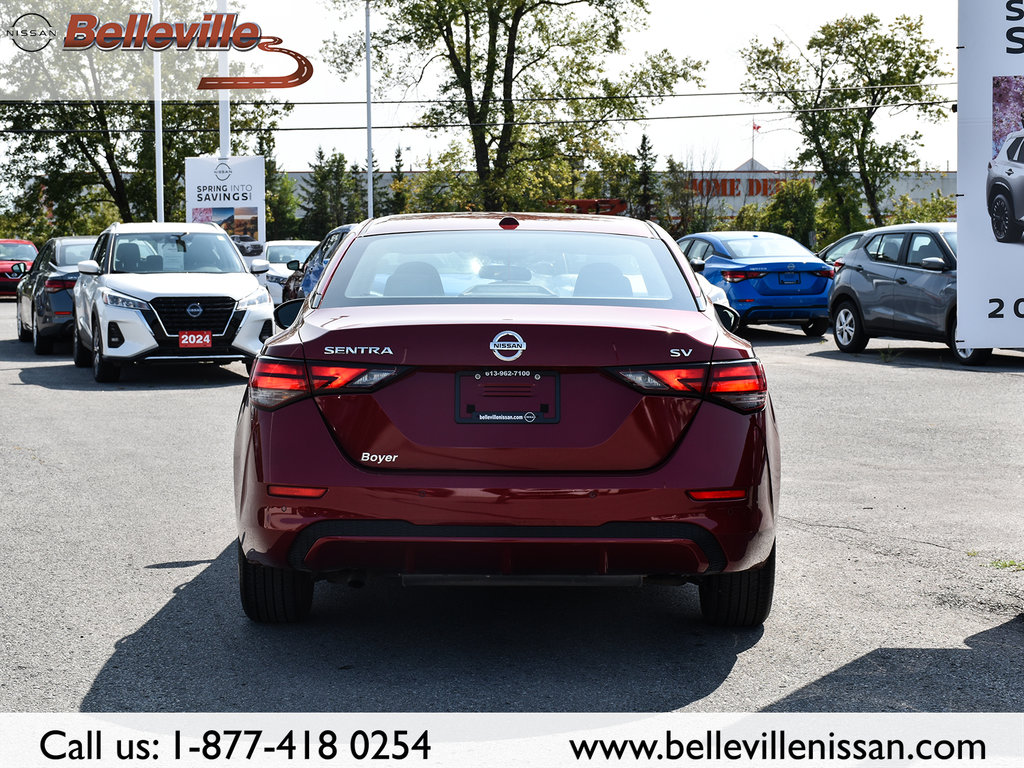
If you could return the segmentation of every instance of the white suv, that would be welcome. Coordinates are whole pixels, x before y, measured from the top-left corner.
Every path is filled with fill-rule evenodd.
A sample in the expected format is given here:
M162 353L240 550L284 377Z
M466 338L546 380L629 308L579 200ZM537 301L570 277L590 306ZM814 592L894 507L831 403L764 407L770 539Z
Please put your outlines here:
M269 265L259 258L247 270L234 244L216 224L150 223L144 224L113 224L98 237L91 259L78 264L80 277L75 286L74 361L79 367L92 366L95 379L101 382L117 381L123 364L137 362L215 362L246 361L247 367L274 330L271 298L254 273L264 273Z

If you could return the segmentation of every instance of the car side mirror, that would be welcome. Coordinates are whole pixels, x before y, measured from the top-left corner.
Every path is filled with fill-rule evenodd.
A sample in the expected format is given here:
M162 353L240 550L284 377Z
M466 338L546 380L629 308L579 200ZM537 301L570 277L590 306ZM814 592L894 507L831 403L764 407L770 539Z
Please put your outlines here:
M99 264L94 260L89 259L78 263L77 268L80 274L91 275L99 275L101 271Z
M16 262L12 264L10 269L11 273L20 276L26 273L26 267L25 263L21 262Z
M251 263L250 268L250 272L254 274L262 274L269 271L270 265L266 259L256 258Z
M304 303L304 299L293 299L279 305L273 312L274 319L278 326L282 328L289 328L295 321Z
M921 265L924 269L940 272L946 271L948 268L944 259L940 257L927 257L922 260Z
M713 306L720 322L727 331L734 332L739 328L741 319L739 313L731 307L723 304L715 303Z
M692 269L696 273L700 273L704 271L705 267L705 261L701 259L695 259L689 262Z
M286 263L286 268L291 271L296 271L301 268L301 264L299 260L294 260L294 259Z

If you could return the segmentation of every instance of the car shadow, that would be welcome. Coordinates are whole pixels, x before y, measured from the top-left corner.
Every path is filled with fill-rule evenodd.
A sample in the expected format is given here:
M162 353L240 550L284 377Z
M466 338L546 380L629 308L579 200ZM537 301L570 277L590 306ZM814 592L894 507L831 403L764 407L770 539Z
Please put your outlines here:
M1024 370L1024 357L1019 352L1006 350L994 350L991 358L981 365L965 366L958 362L950 348L940 344L916 346L911 342L883 338L872 340L864 351L852 354L841 352L834 345L809 353L809 356L854 363L906 367L923 367L939 369L955 369L976 373L1019 373Z
M55 343L53 355L35 355L30 344L4 339L0 344L0 367L5 363L19 364L18 376L21 384L55 390L93 390L146 389L169 390L238 386L246 383L247 375L242 362L236 362L222 366L209 363L187 364L133 365L124 367L118 383L101 384L94 381L91 369L74 367L69 343Z
M135 632L119 641L80 705L83 711L667 711L695 702L719 688L731 673L738 655L758 642L764 630L737 631L712 628L701 622L695 587L546 587L402 587L396 579L371 580L363 589L319 583L311 619L294 626L258 625L244 617L237 596L235 545L233 541L206 569L177 588L172 600ZM149 568L189 567L196 563L157 563Z
M830 711L861 712L965 712L1016 712L1020 710L1020 692L1024 686L1024 667L1020 662L1020 652L1024 645L1024 613L1005 623L967 638L963 649L907 648L878 648L761 710L765 712L807 712Z

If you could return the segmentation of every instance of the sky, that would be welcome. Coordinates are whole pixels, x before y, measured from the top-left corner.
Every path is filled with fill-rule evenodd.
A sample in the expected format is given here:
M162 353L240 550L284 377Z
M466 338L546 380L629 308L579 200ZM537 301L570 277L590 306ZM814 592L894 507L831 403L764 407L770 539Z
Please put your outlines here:
M791 167L799 142L792 120L772 115L769 108L736 95L716 96L709 94L738 91L746 73L739 51L756 37L766 42L774 37L789 38L802 45L821 25L844 15L877 14L885 24L902 14L925 17L925 32L942 52L946 70L955 71L957 0L845 0L841 5L808 0L703 2L687 0L649 0L650 28L627 33L628 59L665 48L679 55L707 61L703 90L682 82L676 91L706 95L669 99L649 111L650 116L689 118L655 120L623 129L621 149L634 152L646 130L662 168L668 156L720 170L733 170L747 161L752 155L772 170ZM323 0L293 0L292 4L250 0L242 13L308 56L320 67L315 78L289 95L296 100L330 100L359 101L365 99L365 69L343 81L315 55L328 31L362 30L366 17L360 11L345 24L331 20ZM364 129L290 132L278 135L277 159L289 171L306 171L316 147L343 152L349 161L366 162L366 134ZM880 117L883 135L890 138L918 129L924 134L924 145L919 154L925 167L938 170L956 170L956 118L937 125L903 117ZM407 167L416 168L445 149L449 140L420 130L375 129L372 137L379 166L389 168L396 148L401 146ZM365 104L344 106L297 107L284 126L366 126ZM417 116L417 106L375 105L372 122L378 126L405 124ZM953 74L939 93L948 98L956 98ZM756 116L710 117L698 116L758 112ZM751 125L754 120L762 127L754 137ZM422 90L417 97L430 98L435 94ZM371 11L371 29L377 21ZM396 92L383 98L401 98Z

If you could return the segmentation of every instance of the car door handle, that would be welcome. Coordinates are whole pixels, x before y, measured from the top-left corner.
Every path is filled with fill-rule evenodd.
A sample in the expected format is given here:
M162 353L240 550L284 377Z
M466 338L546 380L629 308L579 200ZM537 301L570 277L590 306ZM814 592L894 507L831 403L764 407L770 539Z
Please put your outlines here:
M907 282L906 278L901 277L897 277L899 278L896 278L895 282L901 285L905 285Z
M1014 175L1014 170L1011 168L1009 168L1005 171L1006 175L1010 176Z
M846 268L852 269L859 272L863 272L864 271L864 267L859 265L847 265Z

